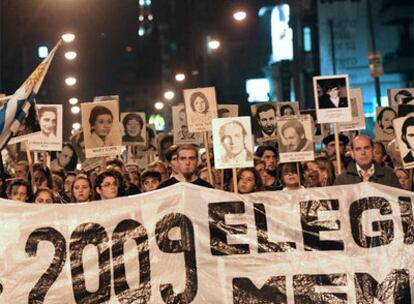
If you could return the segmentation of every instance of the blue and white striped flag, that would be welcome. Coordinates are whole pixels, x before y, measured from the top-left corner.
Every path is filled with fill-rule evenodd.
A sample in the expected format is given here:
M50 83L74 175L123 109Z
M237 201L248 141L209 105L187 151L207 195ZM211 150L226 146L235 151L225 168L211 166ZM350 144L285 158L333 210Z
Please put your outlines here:
M0 151L6 146L11 137L15 135L19 129L20 126L29 113L30 108L35 105L35 97L39 90L55 53L61 44L60 40L50 53L38 66L26 80L18 90L12 95L4 98L0 98Z

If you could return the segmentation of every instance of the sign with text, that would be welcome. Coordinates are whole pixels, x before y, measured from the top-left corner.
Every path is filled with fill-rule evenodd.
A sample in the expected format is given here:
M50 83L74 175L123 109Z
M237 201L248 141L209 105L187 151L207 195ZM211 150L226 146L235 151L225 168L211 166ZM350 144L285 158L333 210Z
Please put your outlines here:
M0 303L286 303L411 303L413 287L414 227L412 193L371 183L355 185L277 192L264 192L242 195L180 183L169 188L135 196L82 204L54 205L26 204L2 200L0 206L0 217L4 225L0 232Z

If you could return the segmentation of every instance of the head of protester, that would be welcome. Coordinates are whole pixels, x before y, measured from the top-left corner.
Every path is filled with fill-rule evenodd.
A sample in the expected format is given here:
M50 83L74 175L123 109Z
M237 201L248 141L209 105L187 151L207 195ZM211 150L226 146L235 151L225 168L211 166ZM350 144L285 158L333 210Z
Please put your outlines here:
M157 189L161 182L161 175L158 171L152 170L145 170L141 175L141 179L142 191L144 192L148 192L153 191Z
M283 190L297 190L302 188L301 181L301 175L300 168L298 172L298 167L296 163L284 163L280 165L280 173L281 181L283 186Z
M112 199L118 197L120 193L120 189L121 185L120 182L119 177L114 171L110 170L111 171L105 171L101 173L96 177L94 190L96 195L98 199L103 200Z
M52 191L49 188L45 187L39 187L37 191L36 191L34 203L39 204L53 204L55 201L55 196Z
M328 158L324 157L317 157L314 161L310 161L305 163L304 168L304 185L306 188L311 187L324 187L333 185L335 177L335 171L334 167L332 163Z
M254 192L262 190L262 182L260 174L259 174L255 168L243 168L238 170L237 175L237 179L238 193L245 194Z
M173 176L161 183L158 188L162 188L170 186L179 182L187 182L198 185L206 187L212 188L212 185L199 178L197 174L198 164L198 148L193 145L186 145L180 145L177 150L177 162L178 174L175 176Z
M395 169L394 170L402 189L406 190L411 191L411 187L410 176L408 171L400 167Z
M334 185L338 185L353 184L361 182L372 182L394 187L401 188L400 184L395 174L390 167L377 165L374 161L373 149L374 145L370 137L366 135L359 135L353 139L351 143L353 161L349 163L345 171L336 177Z
M104 106L98 105L93 107L90 113L89 118L90 135L89 142L95 147L109 146L111 145L109 137L111 131L114 118L113 119L113 114L110 109Z
M71 193L73 194L71 196L72 200L70 201L77 203L81 203L85 202L92 201L94 197L93 194L93 188L91 182L86 175L80 174L78 175L77 175L73 181L71 189L72 189Z
M33 200L32 188L30 184L26 180L19 178L17 178L12 180L9 184L7 188L7 198L10 200L18 201L23 202L32 202Z

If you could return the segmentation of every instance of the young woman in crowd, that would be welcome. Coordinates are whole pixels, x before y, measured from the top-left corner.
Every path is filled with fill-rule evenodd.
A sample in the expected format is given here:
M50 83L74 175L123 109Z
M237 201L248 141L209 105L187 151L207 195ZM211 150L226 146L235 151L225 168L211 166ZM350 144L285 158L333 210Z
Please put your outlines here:
M71 190L72 196L72 202L78 203L92 201L94 197L93 196L92 185L90 181L86 175L80 174L75 177L75 178L72 184L72 192Z
M104 171L97 176L95 183L95 191L97 198L101 200L112 199L118 197L120 193L120 187L121 185L118 174L114 171Z
M23 202L33 202L33 198L32 189L31 185L25 180L18 178L13 180L9 183L9 184L7 188L7 198L10 200L18 201Z
M396 168L394 171L396 174L402 189L411 191L411 185L408 171L405 170L401 168Z
M283 185L283 189L281 190L297 190L303 188L304 188L301 184L301 175L299 171L298 173L298 167L296 163L285 163L281 165L280 166L280 172L281 180Z
M55 201L55 197L53 193L49 188L41 187L39 187L35 195L35 198L34 203L41 204L53 204Z
M260 175L255 168L243 168L238 171L237 176L238 192L242 194L245 194L254 192L262 190L262 181Z

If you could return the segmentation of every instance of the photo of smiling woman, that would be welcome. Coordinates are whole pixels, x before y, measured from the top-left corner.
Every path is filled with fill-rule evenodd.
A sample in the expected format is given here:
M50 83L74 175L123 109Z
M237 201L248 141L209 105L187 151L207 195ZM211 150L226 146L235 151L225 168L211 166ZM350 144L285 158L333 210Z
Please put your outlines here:
M145 113L141 112L133 112L129 113L121 113L121 119L123 127L124 133L122 137L122 143L129 145L145 145L146 143L145 132L142 131L146 128L145 119Z
M85 138L86 158L87 158L119 154L121 147L121 138L118 111L118 101L110 101L106 102L101 102L85 103L81 105L82 109L82 124L85 128L84 133Z

